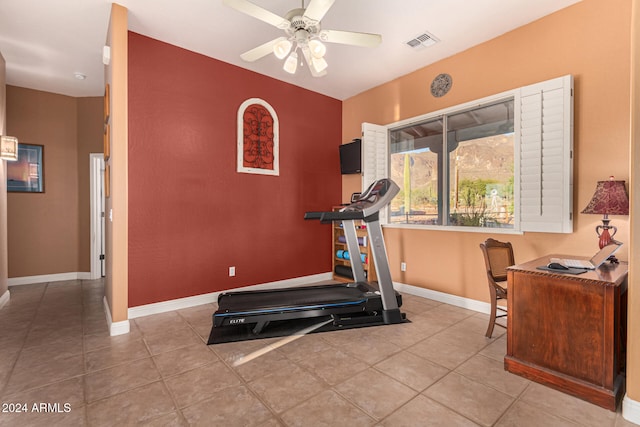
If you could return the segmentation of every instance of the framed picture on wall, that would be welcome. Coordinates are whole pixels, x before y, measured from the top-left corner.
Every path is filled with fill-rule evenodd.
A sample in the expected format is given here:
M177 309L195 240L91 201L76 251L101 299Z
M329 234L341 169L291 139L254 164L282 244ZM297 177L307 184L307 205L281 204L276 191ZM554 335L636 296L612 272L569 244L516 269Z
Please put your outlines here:
M263 100L258 98L252 98L243 102L238 110L237 121L237 172L279 176L279 124L277 115L273 107Z
M104 103L103 107L104 115L104 120L105 124L109 124L110 110L110 85L107 83L105 86Z
M38 145L19 143L18 148L18 161L7 162L7 192L13 192L44 193L44 146Z
M104 161L108 161L110 157L110 125L105 123L104 128L103 145Z
M107 163L105 166L104 175L104 187L105 197L108 198L110 197L110 180L111 182L110 175L111 175L110 170L110 164Z

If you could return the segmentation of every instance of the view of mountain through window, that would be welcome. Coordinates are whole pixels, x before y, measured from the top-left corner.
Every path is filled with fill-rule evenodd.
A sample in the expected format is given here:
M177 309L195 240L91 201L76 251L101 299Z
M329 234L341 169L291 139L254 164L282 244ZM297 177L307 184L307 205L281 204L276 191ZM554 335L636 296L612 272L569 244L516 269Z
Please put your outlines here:
M390 131L390 162L391 178L401 187L401 191L391 204L390 223L513 228L514 194L514 127L513 100L509 99L469 110L447 114ZM446 141L443 137L445 127L446 131Z

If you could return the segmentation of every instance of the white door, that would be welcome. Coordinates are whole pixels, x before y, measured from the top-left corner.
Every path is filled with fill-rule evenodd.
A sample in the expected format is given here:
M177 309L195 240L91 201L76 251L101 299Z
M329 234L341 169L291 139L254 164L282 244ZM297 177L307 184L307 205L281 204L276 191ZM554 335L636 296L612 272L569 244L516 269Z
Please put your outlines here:
M90 156L90 184L91 246L91 271L90 275L91 279L97 279L104 276L105 272L105 261L104 257L105 251L105 241L104 237L105 229L105 219L104 208L105 204L104 197L104 159L102 153L92 153Z

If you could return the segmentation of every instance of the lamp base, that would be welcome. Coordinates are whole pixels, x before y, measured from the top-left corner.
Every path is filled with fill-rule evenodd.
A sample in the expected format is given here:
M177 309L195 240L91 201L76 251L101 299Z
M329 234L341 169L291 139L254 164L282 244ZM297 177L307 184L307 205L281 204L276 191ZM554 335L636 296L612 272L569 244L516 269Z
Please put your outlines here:
M617 233L617 228L614 226L610 226L609 223L610 221L607 215L603 219L603 225L598 225L596 228L596 232L599 237L599 248L601 249L610 244L613 239L613 236ZM615 255L610 255L607 261L612 264L619 264L619 261ZM609 231L611 228L613 231L612 235Z
M610 244L613 236L609 233L609 229L614 229L613 235L617 232L617 228L613 226L608 225L609 220L603 220L603 225L596 226L596 232L599 237L599 248L601 249Z

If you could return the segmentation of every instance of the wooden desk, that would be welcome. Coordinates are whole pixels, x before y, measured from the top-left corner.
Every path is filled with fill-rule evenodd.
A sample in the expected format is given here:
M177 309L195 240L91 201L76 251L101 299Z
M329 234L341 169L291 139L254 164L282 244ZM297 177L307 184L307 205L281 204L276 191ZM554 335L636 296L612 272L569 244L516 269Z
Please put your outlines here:
M504 359L505 369L510 372L549 386L608 409L615 411L624 391L624 374L626 337L627 263L613 264L607 263L597 270L578 275L573 275L537 270L538 266L547 265L551 257L568 258L562 255L551 255L508 268L508 305L507 354Z

